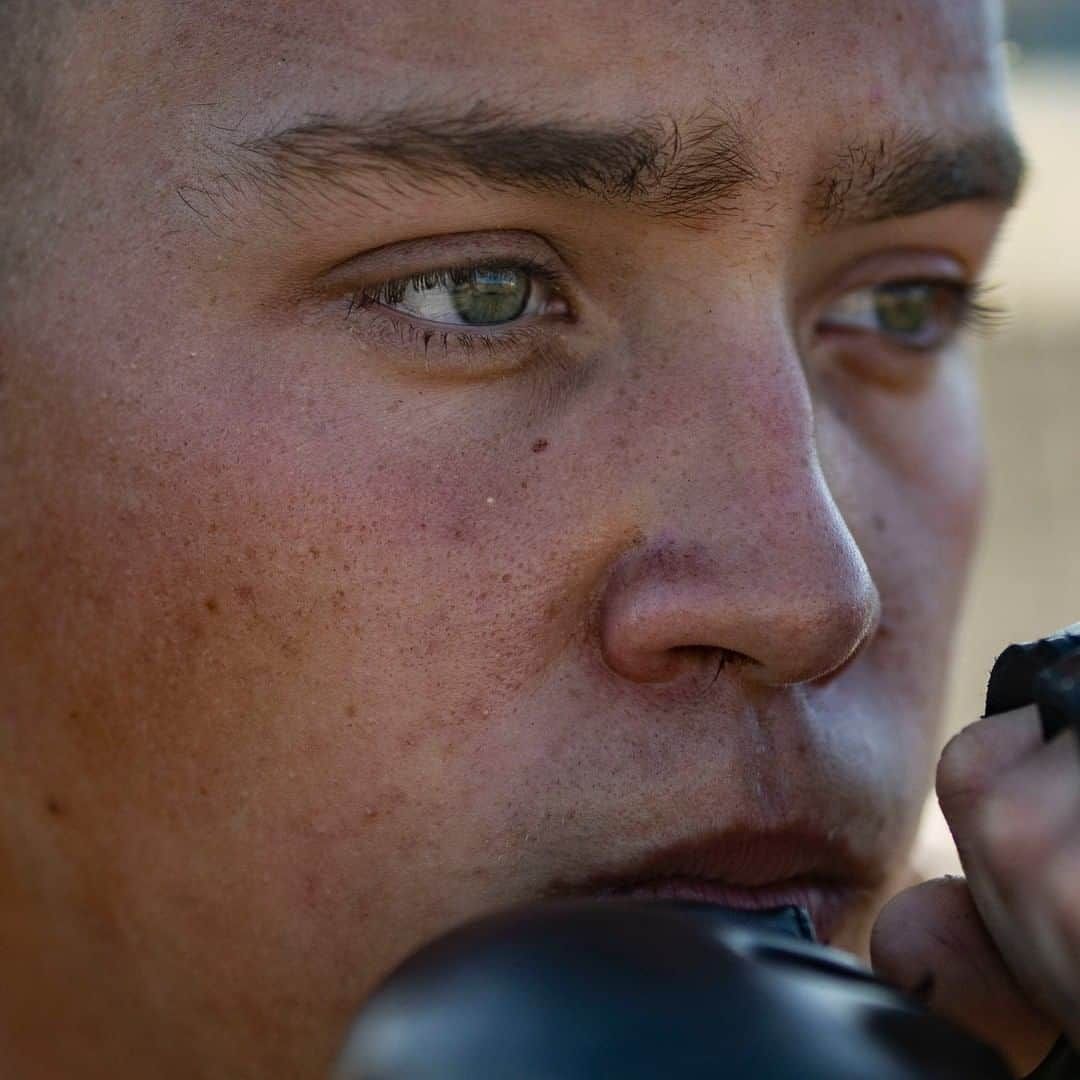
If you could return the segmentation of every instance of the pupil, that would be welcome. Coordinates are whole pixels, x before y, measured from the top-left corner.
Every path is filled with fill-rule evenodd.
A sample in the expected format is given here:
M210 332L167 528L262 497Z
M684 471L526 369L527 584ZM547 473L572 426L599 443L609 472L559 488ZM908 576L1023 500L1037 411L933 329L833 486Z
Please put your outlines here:
M919 283L901 284L878 288L875 298L875 312L881 326L885 331L898 334L916 334L925 330L933 314L933 307L930 289L926 284Z
M466 323L475 325L500 323L510 321L521 315L525 309L529 298L530 285L528 276L520 271L511 269L478 269L471 272L466 280L453 286L451 295L456 314Z

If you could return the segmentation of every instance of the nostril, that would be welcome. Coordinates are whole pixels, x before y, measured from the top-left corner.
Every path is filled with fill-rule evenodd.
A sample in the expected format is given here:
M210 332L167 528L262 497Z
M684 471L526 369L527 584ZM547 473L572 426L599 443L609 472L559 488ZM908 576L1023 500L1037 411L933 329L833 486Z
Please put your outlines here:
M706 663L715 662L716 653L725 651L713 647L697 645L678 645L670 647L668 651L673 655L684 658L688 661Z
M755 663L751 658L742 653L721 647L698 645L671 646L670 653L685 659L682 667L712 670L710 685L715 684L724 670L736 665L745 665Z

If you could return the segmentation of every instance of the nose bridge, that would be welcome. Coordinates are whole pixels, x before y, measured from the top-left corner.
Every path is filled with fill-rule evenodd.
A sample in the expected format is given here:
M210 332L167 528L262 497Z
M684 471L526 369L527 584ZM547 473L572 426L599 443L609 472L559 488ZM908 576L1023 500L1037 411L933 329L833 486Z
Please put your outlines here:
M663 430L656 433L653 511L644 540L612 577L603 608L604 650L610 665L639 681L670 680L696 648L718 650L754 661L745 670L774 685L817 679L842 664L871 632L878 615L878 597L864 560L820 468L815 445L812 403L803 369L789 337L773 324L752 342L714 341L707 355L683 357L676 373L667 372Z
M669 297L670 307L649 306L646 332L631 344L641 374L652 381L685 436L724 454L742 437L759 438L764 432L788 439L795 435L812 443L812 408L805 374L782 301L783 287L765 267L750 281L708 279L708 285L697 280ZM680 306L674 302L680 297L686 302Z
M685 343L667 362L663 416L653 459L670 474L658 495L669 515L689 521L699 515L706 519L694 527L707 530L716 525L718 504L729 523L740 518L747 527L762 528L760 509L767 503L789 512L835 514L836 510L817 461L812 403L802 363L786 329L774 319L763 318L756 323L757 333L738 336L717 333Z

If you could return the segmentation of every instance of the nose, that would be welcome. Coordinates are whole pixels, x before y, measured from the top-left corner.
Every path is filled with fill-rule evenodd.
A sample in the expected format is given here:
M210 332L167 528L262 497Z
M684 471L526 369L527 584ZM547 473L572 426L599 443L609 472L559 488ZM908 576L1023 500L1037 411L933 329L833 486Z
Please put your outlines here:
M768 367L772 374L743 380L737 395L718 395L714 409L699 408L699 419L666 425L678 433L677 462L698 461L690 478L682 466L679 484L657 473L653 479L661 494L650 502L653 519L637 532L642 540L615 560L602 590L599 607L600 648L608 668L634 683L661 683L677 680L689 669L733 661L740 678L778 687L821 679L844 665L874 633L880 616L880 598L861 552L833 496L820 465L814 443L812 406L798 360ZM675 447L669 437L665 450L669 457Z

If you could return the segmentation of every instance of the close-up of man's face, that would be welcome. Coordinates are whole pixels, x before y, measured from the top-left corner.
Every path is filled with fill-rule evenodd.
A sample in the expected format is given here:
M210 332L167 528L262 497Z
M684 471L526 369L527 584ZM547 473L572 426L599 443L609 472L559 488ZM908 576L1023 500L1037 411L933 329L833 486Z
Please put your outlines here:
M39 1050L58 1014L79 1018L41 1076L70 1076L93 1044L107 1076L323 1077L363 996L413 948L470 917L509 905L559 895L697 896L741 907L805 904L822 939L864 953L872 919L903 873L939 747L943 684L979 512L984 471L965 327L980 316L978 281L1020 177L999 71L1000 13L985 3L727 0L435 4L297 0L277 4L94 0L17 16L38 104L16 120L35 144L8 180L0 287L0 686L0 897L6 953L29 974L10 1004L12 1060Z

